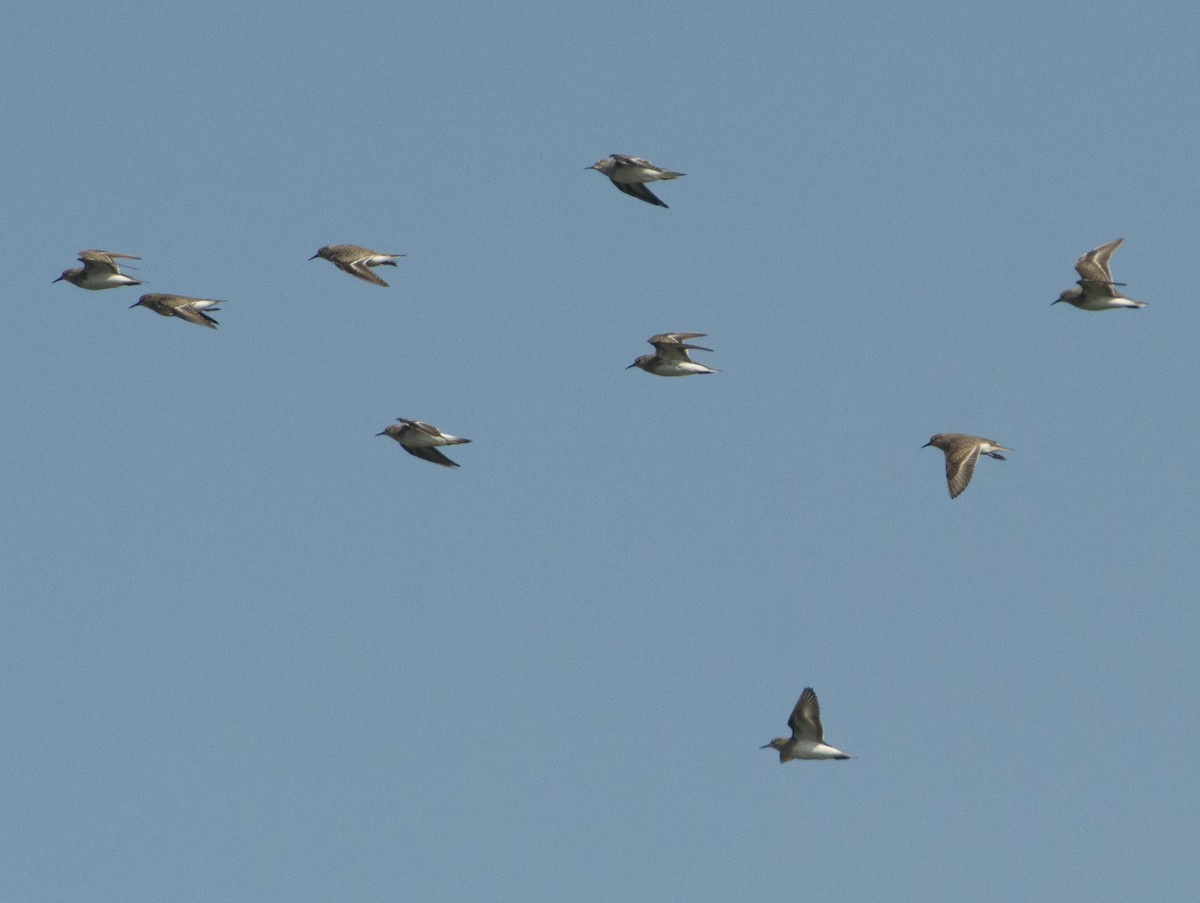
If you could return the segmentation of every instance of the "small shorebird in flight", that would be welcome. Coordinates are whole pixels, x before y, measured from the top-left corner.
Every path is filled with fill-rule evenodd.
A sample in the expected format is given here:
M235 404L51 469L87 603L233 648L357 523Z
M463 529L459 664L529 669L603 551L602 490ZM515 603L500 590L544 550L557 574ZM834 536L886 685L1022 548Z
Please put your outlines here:
M52 282L67 281L81 288L92 290L100 290L129 285L139 285L143 283L122 273L116 259L141 260L138 256L97 250L84 250L79 252L79 260L85 266L66 270Z
M203 299L167 294L145 294L132 307L143 306L165 317L177 317L195 324L215 329L219 322L207 315L206 311L219 312L217 305L227 303L221 300Z
M423 459L447 467L460 467L438 450L439 446L466 444L472 440L446 434L430 424L420 421L398 418L397 422L376 435L380 436L385 435L395 440L406 452Z
M711 351L712 349L686 343L687 339L703 337L707 334L681 332L655 335L646 341L656 348L655 353L640 356L625 369L637 367L655 375L666 376L680 376L720 372L714 369L693 361L688 354L689 350Z
M810 686L804 689L788 720L792 733L791 737L779 737L760 748L771 748L778 751L781 764L794 759L818 760L823 759L848 760L851 756L825 743L817 697Z
M388 283L368 268L382 265L397 266L396 260L406 255L400 254L384 254L360 246L348 245L323 246L309 260L320 258L327 259L340 269L357 277L380 286L388 287Z
M933 446L943 451L945 456L946 476L951 498L955 498L964 491L972 478L976 464L982 454L1000 460L1007 460L997 451L1012 451L994 441L973 435L950 433L934 435L923 447Z
M613 184L622 192L651 204L666 208L668 206L646 187L646 182L676 179L686 174L668 170L657 166L644 159L631 156L614 154L586 168L595 170L610 178Z
M1109 260L1124 240L1120 238L1085 253L1076 263L1075 267L1080 277L1076 287L1063 291L1054 303L1065 302L1083 310L1098 311L1119 308L1144 308L1147 304L1124 297L1116 287L1125 285L1113 281Z

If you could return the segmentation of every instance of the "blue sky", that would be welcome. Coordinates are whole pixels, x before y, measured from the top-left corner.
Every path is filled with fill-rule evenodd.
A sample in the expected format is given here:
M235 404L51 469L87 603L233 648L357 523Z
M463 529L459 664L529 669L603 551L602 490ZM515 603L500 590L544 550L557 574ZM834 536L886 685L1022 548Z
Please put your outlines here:
M604 4L112 5L51 3L10 16L3 69L8 319L0 338L3 574L1 898L17 901L501 901L727 900L799 895L843 901L1191 899L1197 882L1197 546L1197 297L1189 276L1196 229L1200 9L1194 4ZM87 292L53 280L84 247L133 253L146 290L227 299L216 332L129 308L140 289ZM1092 313L1050 303L1073 282L1080 253L1121 236L1113 273L1147 309ZM766 744L808 684L819 692L828 739L856 760L780 765ZM627 367L654 332L704 331L714 377L663 380ZM585 166L613 152L641 155L688 176L655 188L669 211L628 199ZM980 433L1015 449L1004 462L982 460L967 492L951 502L932 433ZM415 460L377 432L402 415L468 438L452 471ZM307 257L336 242L407 254L382 290Z

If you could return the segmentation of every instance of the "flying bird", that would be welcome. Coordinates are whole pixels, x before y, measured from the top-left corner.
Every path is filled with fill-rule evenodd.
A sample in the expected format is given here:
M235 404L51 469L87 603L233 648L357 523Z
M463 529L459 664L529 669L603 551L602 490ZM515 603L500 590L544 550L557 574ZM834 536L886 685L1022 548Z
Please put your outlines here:
M972 435L951 433L934 435L923 447L933 446L943 451L945 456L946 476L951 498L955 498L964 491L972 478L976 464L982 454L1000 460L1007 460L997 451L1012 451L992 440Z
M215 329L219 322L207 315L206 311L216 312L221 309L215 306L227 302L219 300L203 299L167 294L145 294L130 308L143 306L165 317L178 317L192 323Z
M340 269L357 277L380 286L388 287L388 283L368 268L384 265L397 266L396 260L406 255L400 254L384 254L360 246L348 245L323 246L309 260L320 258L328 260Z
M1125 285L1113 281L1109 260L1124 240L1120 238L1085 253L1074 265L1080 277L1076 287L1063 291L1054 303L1065 302L1083 310L1096 311L1120 308L1144 308L1147 304L1124 297L1116 287Z
M667 170L657 166L642 158L614 154L586 168L595 170L610 178L613 184L622 192L651 204L666 208L668 206L646 187L646 182L676 179L686 174Z
M398 418L397 422L376 435L381 436L386 435L398 442L405 451L419 458L447 467L460 467L457 463L451 460L437 449L441 446L468 444L471 440L447 434L427 423L420 421Z
M116 259L141 260L137 256L93 249L80 251L78 258L84 267L68 269L52 282L67 281L81 288L92 290L100 290L130 285L139 285L143 283L122 273Z
M825 743L817 696L810 686L804 689L789 718L788 724L792 732L791 738L779 736L760 748L771 748L778 751L781 764L794 759L816 760L831 759L846 760L851 756Z
M692 350L711 351L712 349L687 343L686 340L706 336L701 333L680 332L656 335L647 340L656 348L655 353L640 356L625 369L637 367L655 375L666 376L682 376L720 372L690 359L688 352Z

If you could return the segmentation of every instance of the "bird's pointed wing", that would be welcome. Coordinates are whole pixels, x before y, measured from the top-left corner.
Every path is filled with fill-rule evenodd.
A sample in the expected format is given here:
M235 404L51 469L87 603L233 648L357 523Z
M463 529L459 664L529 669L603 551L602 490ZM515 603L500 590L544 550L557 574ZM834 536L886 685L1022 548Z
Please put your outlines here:
M946 473L951 499L955 498L965 490L972 478L975 467L980 455L980 448L978 444L950 448L946 450Z
M707 334L695 333L673 333L669 334L662 334L651 337L648 342L654 346L662 358L691 360L685 352L693 350L713 351L708 347L685 343L685 339L704 336Z
M142 260L138 256L100 250L94 249L79 251L79 259L86 262L90 260L101 259L111 262L113 258L118 258L136 260Z
M657 347L662 344L682 344L686 339L704 337L708 334L683 332L660 334L651 337L647 342ZM702 350L712 350L710 349L699 349Z
M1081 283L1094 283L1111 285L1113 281L1109 262L1113 254L1124 240L1120 238L1089 251L1079 258L1076 264L1076 269L1081 278Z
M794 709L789 719L788 724L796 738L819 742L823 742L823 728L821 723L819 705L815 692L810 688L805 688Z
M439 451L436 447L428 446L411 446L402 444L402 448L409 453L419 458L447 467L459 467L459 465L451 460Z
M646 202L660 207L667 208L668 206L649 190L644 183L623 183L612 180L614 185L622 192Z
M106 275L120 275L121 271L117 263L106 256L93 256L89 257L81 255L79 259L84 265L84 274L98 273Z
M174 307L175 315L195 324L216 329L219 322L207 315L203 310L196 306L191 304L185 304ZM216 312L219 308L208 306L208 307Z
M363 259L357 259L352 261L334 261L337 266L344 271L364 280L386 288L389 284L367 267Z

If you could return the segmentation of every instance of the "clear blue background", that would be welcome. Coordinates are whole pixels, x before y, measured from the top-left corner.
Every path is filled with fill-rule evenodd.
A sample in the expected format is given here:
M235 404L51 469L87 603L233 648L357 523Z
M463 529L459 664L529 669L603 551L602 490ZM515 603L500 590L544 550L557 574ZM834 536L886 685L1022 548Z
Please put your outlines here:
M1197 473L1200 300L1195 287L1200 5L1181 3L841 3L77 4L50 1L9 12L3 44L5 322L0 334L3 595L0 897L7 901L720 901L783 898L847 901L1192 900L1200 878ZM228 299L215 332L129 308L143 288L88 292L53 280L84 247L133 253L145 290ZM1081 252L1123 235L1113 272L1147 309L1094 313L1053 306ZM766 750L806 684L819 692L828 739L857 759L783 766ZM705 331L719 375L671 381L626 368L653 332ZM1006 462L983 460L967 493L952 503L932 433L976 432L1014 448ZM628 199L586 166L612 152L638 154L688 176L656 187L669 211ZM377 433L401 415L471 438L453 472L414 459ZM408 254L382 290L306 257L334 242Z

